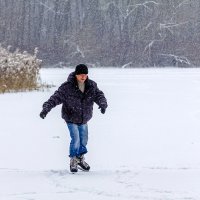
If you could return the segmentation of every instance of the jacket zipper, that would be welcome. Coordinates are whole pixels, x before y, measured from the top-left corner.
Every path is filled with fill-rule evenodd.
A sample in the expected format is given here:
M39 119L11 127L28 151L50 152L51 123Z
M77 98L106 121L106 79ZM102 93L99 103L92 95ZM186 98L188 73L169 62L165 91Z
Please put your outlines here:
M82 119L81 122L82 120L81 124L83 124L83 119L84 121L83 117L84 119L83 106L83 98L85 97L82 97L81 100L81 113L82 111L81 118Z

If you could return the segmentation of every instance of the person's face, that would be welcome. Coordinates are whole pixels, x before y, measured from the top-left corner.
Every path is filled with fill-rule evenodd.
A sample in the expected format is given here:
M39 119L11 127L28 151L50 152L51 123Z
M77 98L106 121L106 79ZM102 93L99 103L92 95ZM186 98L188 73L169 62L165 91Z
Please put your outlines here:
M76 75L76 78L79 82L84 83L88 76L87 74L79 74L81 75Z

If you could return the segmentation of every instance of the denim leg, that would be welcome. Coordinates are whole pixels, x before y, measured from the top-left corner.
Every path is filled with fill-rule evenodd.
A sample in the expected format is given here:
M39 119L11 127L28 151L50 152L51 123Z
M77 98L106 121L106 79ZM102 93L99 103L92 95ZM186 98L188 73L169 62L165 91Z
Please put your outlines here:
M71 123L67 123L68 128L70 133L71 140L69 150L70 154L69 157L73 157L79 155L80 144L80 140L79 133L78 125Z
M80 141L80 145L79 152L78 154L80 155L85 154L87 153L87 149L86 147L88 140L88 126L87 124L83 124L78 126Z

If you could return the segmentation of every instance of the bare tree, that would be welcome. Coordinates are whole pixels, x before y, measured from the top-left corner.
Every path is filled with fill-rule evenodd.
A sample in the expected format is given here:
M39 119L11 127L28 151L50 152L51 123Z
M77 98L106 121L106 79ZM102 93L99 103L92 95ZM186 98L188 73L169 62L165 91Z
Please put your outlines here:
M33 51L34 47L39 47L42 59L49 63L54 63L62 61L71 64L79 62L99 63L101 65L126 66L148 66L169 65L176 61L176 66L182 65L181 59L187 59L186 65L200 65L200 59L198 55L200 38L200 5L199 0L33 0L0 0L0 43L6 46L11 44L13 49L18 48L24 50Z

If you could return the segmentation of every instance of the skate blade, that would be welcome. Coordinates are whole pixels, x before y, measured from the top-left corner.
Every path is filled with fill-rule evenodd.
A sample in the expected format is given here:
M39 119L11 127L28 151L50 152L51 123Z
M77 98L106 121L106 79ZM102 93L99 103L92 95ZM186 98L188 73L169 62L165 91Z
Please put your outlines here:
M72 174L77 174L77 172L69 172Z
M82 168L79 166L78 165L78 169L85 172L89 172L89 170L86 170Z

